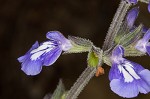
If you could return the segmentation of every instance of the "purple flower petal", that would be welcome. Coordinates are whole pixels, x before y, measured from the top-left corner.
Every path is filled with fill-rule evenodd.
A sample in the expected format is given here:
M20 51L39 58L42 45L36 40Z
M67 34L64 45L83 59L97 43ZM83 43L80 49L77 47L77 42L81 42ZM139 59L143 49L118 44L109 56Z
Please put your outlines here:
M123 77L122 72L121 74L118 68L118 66L119 64L118 64L114 62L113 62L112 66L109 72L109 80L111 81L113 79L122 79ZM136 63L123 58L123 61L121 61L125 63L120 63L120 64L124 64L128 62L133 66L135 67L133 68L135 72L136 71L138 73L139 73L143 70L145 69L140 65Z
M146 48L148 54L150 57L150 45L147 45Z
M41 60L39 60L31 61L29 57L25 62L22 63L22 67L21 70L22 70L28 75L36 75L40 73L42 69L42 64Z
M139 8L137 7L133 8L128 12L128 13L126 18L128 27L131 29L132 28L135 21L137 17L139 12Z
M139 74L141 78L141 80L136 81L139 83L137 84L140 92L141 93L148 94L146 93L150 92L150 71L147 69L142 70L140 73L137 74Z
M150 71L147 69L144 70L139 73L139 74L144 81L146 81L149 86L150 86Z
M137 96L140 93L138 92L146 94L150 92L150 71L146 69L143 70L139 73L137 74L142 78L138 79L135 79L131 82L124 82L124 80L121 74L118 73L118 71L114 69L113 72L111 71L109 71L113 73L110 74L113 75L111 79L111 83L110 84L111 90L120 96L128 98L132 98ZM118 76L120 75L120 77Z
M42 68L42 64L41 60L32 61L30 58L31 57L30 52L35 49L39 47L39 45L37 41L32 45L32 46L28 52L23 56L19 57L18 60L21 64L22 62L21 67L22 65L21 70L22 70L28 75L35 75L39 74Z
M109 72L109 79L110 81L114 79L122 79L122 76L119 70L120 69L116 69L118 68L118 64L114 63L113 64Z
M148 28L144 26L143 25L142 32L145 33L148 31Z
M145 69L141 66L141 65L131 61L127 60L126 61L130 62L133 67L134 65L134 68L133 69L138 73L142 71L143 70Z
M28 75L35 75L39 74L42 69L42 67L43 65L48 66L53 64L58 58L61 54L62 51L66 51L70 49L72 46L71 42L63 36L60 32L56 31L51 31L47 33L46 37L51 40L44 42L39 46L38 42L35 42L35 43L31 48L25 55L18 58L18 60L21 64L22 62L22 67L21 69Z
M34 49L37 49L35 48L39 47L38 41L36 41L32 46L28 52L23 56L19 57L18 60L20 63L25 61L27 59L30 52L31 51Z
M62 50L65 51L69 50L72 46L71 42L67 39L58 31L49 31L46 35L47 38L58 42Z
M141 79L136 81L138 83L136 84L140 93L148 94L146 93L150 92L150 87L145 80Z
M48 39L57 41L64 42L65 39L66 41L66 38L58 31L49 31L46 35L46 36Z
M136 82L134 81L131 83L126 83L122 80L118 79L113 79L110 83L111 90L117 94L122 97L128 98L132 98L137 96L139 92L138 89Z
M150 28L144 35L143 40L147 41L148 42L150 38Z
M124 51L123 47L119 46L118 46L113 50L111 60L112 58L112 66L109 73L109 77L111 90L117 94L122 97L128 98L132 98L137 96L140 93L138 92L142 93L146 94L146 93L150 92L150 71L145 69L140 65L136 63L130 61L124 58L123 57L123 51Z
M119 45L120 46L118 46L113 50L112 54L112 58L119 57L119 58L123 56L124 55L124 51L123 47Z
M149 44L150 36L150 28L145 34L143 38L139 40L135 46L136 49L144 53L146 53L147 52L150 56L150 42Z
M129 0L131 3L136 4L138 1L139 0Z
M29 51L30 51L40 46L39 45L38 41L37 40L32 46Z
M150 0L148 6L148 10L150 13Z
M50 52L43 56L44 58L44 60L43 65L48 66L53 64L58 58L61 54L62 50L59 48L54 48L56 49L52 49L54 50Z
M34 44L33 45L29 51L23 56L19 57L18 60L21 64L22 63L21 67L22 66L21 70L22 70L28 75L36 75L40 73L42 69L43 63L47 64L45 65L49 65L53 64L60 55L62 50L61 50L59 46L55 44L55 42L48 41L43 43L39 46L38 42L37 42Z
M22 56L17 59L20 63L25 61L28 55L23 55L25 56Z
M147 42L145 40L141 39L140 39L135 46L136 49L144 53L146 53L146 46Z

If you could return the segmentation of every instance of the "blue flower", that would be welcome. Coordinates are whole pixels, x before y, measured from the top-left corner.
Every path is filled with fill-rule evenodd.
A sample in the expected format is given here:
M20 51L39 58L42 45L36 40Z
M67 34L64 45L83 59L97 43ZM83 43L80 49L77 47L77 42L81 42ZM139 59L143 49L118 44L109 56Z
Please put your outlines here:
M128 13L126 18L127 24L129 28L129 29L133 29L134 27L134 23L137 18L137 17L139 13L139 7L134 7L136 8L132 8Z
M143 38L138 41L135 46L136 49L144 53L148 53L149 57L150 55L150 41L149 43L150 37L150 29L148 30L147 31L144 35Z
M149 0L148 8L149 14L150 12L150 2Z
M36 75L40 73L42 69L42 66L49 66L53 64L58 58L60 55L62 51L66 51L70 49L72 46L69 40L64 37L60 32L56 31L51 31L47 33L46 36L46 37L51 40L49 40L44 42L39 45L39 43L37 41L33 44L31 48L25 55L18 58L18 61L23 64L21 64L21 70L22 70L28 75Z
M138 0L126 0L129 2L133 4L137 4L138 2ZM148 4L148 10L150 14L150 0Z
M147 69L145 69L140 65L136 63L130 61L124 58L123 59L124 51L124 50L122 46L118 46L113 50L111 59L112 61L112 66L109 73L109 78L111 82L110 83L111 90L117 94L122 97L128 98L132 98L137 96L140 93L148 94L146 93L150 92L150 71Z
M129 0L130 3L137 4L138 0Z

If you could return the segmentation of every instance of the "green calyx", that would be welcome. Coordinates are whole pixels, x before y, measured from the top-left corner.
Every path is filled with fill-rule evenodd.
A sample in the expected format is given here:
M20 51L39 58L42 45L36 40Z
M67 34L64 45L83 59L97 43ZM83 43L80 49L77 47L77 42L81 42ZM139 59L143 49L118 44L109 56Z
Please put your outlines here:
M114 41L115 41L115 44L119 45L118 44L123 46L126 47L138 40L142 35L142 29L143 25L141 23L139 26L135 28L132 32L128 31L124 31L126 32L125 34L122 30L123 33L119 33L116 37Z
M67 38L71 41L72 47L72 48L65 52L63 53L78 53L87 52L91 50L93 43L91 41L78 37L70 36Z
M97 67L99 62L99 57L94 51L90 51L92 52L89 52L87 62L88 62L88 66L95 67Z

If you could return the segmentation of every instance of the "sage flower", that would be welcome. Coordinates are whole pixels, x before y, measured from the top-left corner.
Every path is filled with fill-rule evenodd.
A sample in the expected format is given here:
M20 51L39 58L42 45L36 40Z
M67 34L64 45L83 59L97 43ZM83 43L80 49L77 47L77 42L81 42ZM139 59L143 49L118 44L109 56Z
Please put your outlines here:
M127 25L129 28L129 29L133 29L135 27L134 24L136 19L137 19L139 12L139 7L134 7L136 8L132 8L128 13L126 17Z
M135 46L136 49L144 53L148 53L149 57L150 55L150 41L149 43L150 37L150 29L148 30L147 31L144 35L143 38L138 41Z
M138 64L128 60L124 58L123 59L124 51L124 50L122 46L118 46L113 50L111 58L112 62L112 66L109 73L110 86L112 91L122 97L128 98L132 98L137 96L139 93L143 93L146 94L150 92L150 71L148 69L144 69L141 65Z
M53 64L58 58L61 54L62 51L66 51L70 49L72 46L69 40L64 37L60 32L56 31L51 31L47 33L46 36L49 40L46 41L40 44L36 41L32 46L30 50L24 55L18 58L18 60L21 64L21 70L25 72L28 75L36 75L40 73L42 69L42 66L49 66Z
M136 4L138 1L139 0L129 0L130 3Z
M149 14L150 12L150 2L149 0L148 8Z

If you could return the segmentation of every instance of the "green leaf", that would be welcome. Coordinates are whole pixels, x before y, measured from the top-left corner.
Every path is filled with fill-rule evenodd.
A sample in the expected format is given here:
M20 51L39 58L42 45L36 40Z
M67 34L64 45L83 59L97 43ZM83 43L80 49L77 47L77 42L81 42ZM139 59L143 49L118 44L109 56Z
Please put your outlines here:
M88 62L88 66L95 67L97 67L99 62L99 58L97 54L93 51L91 51L90 53L89 51L87 62Z

